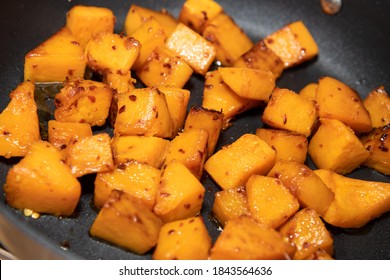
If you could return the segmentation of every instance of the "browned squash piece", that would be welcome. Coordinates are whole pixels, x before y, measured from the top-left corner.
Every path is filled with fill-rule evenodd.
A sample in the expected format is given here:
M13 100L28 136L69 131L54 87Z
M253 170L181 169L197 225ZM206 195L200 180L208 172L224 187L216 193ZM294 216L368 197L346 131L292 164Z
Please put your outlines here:
M375 218L389 211L390 211L390 183L370 181L346 177L338 174L330 170L320 169L321 170L313 170L322 180L335 194L335 198L329 207L323 218L326 222L334 226L345 228L360 228Z
M299 91L299 95L300 95L309 99L309 100L316 101L316 94L318 86L318 83L310 83L304 87Z
M222 12L223 12L223 8L215 1L211 0L186 0L183 5L180 11L179 16L179 21L192 29L197 32L201 34L205 26L209 22Z
M62 122L74 122L87 123L93 126L100 126L104 125L108 116L113 93L112 89L103 83L90 80L78 79L68 80L64 83L64 87L60 91L55 97L55 102L56 108L54 114L55 120Z
M317 167L318 168L329 169L341 174L345 174L350 172L362 164L369 157L369 153L360 140L354 133L352 129L337 119L320 119L321 124L318 129L309 142L308 152L311 158Z
M139 254L144 254L155 246L157 242L162 223L160 219L140 201L132 196L122 191L113 190L111 195L97 215L90 229L91 236L96 237L103 240Z
M266 46L270 49L277 55L278 55L283 62L285 68L291 67L311 59L317 55L319 51L318 47L314 39L305 25L302 21L297 21L287 25L280 29L267 36L264 40Z
M110 143L110 136L106 133L102 133L79 139L71 140L67 148L66 155L66 164L70 167L71 171L74 176L79 177L88 174L100 172L109 171L114 168L113 159Z
M138 88L127 94L122 94L118 96L118 108L114 131L118 135L158 136L156 137L168 138L172 136L173 128L173 123L164 94L156 88Z
M127 35L130 35L147 20L152 17L156 19L160 25L164 28L164 32L168 37L172 33L178 24L175 18L165 10L159 11L154 10L134 4L132 4L126 16L124 26L124 30Z
M236 23L233 18L226 14L227 13L220 13L212 19L209 20L204 29L202 33L203 37L214 45L216 50L216 59L220 61L223 66L232 66L235 61L242 55L251 49L254 45L250 38L245 33Z
M101 172L97 174L94 184L94 205L98 208L103 207L104 203L108 200L112 190L120 190L136 198L144 204L148 209L152 210L154 206L160 177L160 170L147 164L134 161L129 161L129 162L118 164L114 170L106 172Z
M211 156L214 152L216 146L223 126L223 114L217 111L208 109L201 107L191 107L185 121L184 131L192 129L204 129L208 132L207 153L207 158Z
M7 158L24 156L27 152L31 144L41 139L40 133L39 122L37 111L37 106L34 99L34 91L35 87L32 82L21 82L10 94L11 100L5 109L0 113L0 155Z
M141 67L137 69L136 73L138 77L146 86L151 87L162 87L162 86L166 87L183 88L191 76L193 72L193 70L181 57L176 55L166 48L161 46L153 50L153 51Z
M250 216L250 211L248 205L248 201L245 186L239 186L241 187L232 188L216 192L214 201L212 209L212 213L214 217L223 228L228 221L239 217L243 215Z
M160 232L156 248L153 253L152 258L155 260L207 260L211 246L211 238L209 234L202 218L199 216L176 221L170 222L163 225Z
M296 249L295 253L292 258L296 260L298 259L302 260L307 258L318 252L319 249L321 249L331 256L333 253L333 239L330 233L325 226L318 214L313 209L305 208L296 213L290 220L279 229L281 233Z
M248 205L250 210L251 216L259 222L272 228L277 228L288 220L288 218L295 214L300 208L300 204L294 195L284 186L282 181L278 179L259 175L252 175L248 180L246 184L246 189L248 201Z
M211 71L205 74L205 83L204 87L202 103L202 107L212 110L218 111L223 113L223 129L227 128L230 124L230 121L236 116L248 110L256 107L260 105L260 101L247 99L239 96L228 86L223 82L221 75L218 71Z
M178 134L171 142L168 146L164 158L164 164L167 164L172 161L177 161L183 163L191 172L196 177L200 179L203 173L203 169L204 163L206 159L207 153L208 132L204 129L192 129L190 130L186 130Z
M278 178L290 191L295 196L296 196L301 206L313 209L314 210L321 215L324 215L326 211L334 199L334 194L310 168L303 164L295 162L283 160L278 160L274 166L267 175L268 176Z
M244 185L252 174L266 175L273 166L276 158L276 152L264 141L254 134L244 134L235 141L219 150L205 162L204 168L207 172L222 189L226 189L238 187Z
M264 70L255 69L247 68L225 67L221 67L217 70L221 75L223 81L227 85L238 95L242 97L247 99L251 99L268 102L270 96L275 87L275 78L272 72Z
M86 61L83 48L80 45L76 38L67 27L63 27L57 32L34 49L28 52L25 57L24 70L24 81L43 82L63 82L67 78L83 77L86 66Z
M11 206L18 209L29 209L39 213L53 214L59 216L68 216L72 215L79 201L81 193L81 186L79 182L71 173L70 169L63 163L61 153L52 145L45 141L36 141L31 146L26 156L9 170L4 188L5 195L7 203Z
M213 247L211 248L210 259L215 260L257 260L286 259L288 248L280 233L273 229L257 222L252 218L248 216L241 216L237 218L229 221L217 239Z
M372 125L374 128L386 126L390 121L390 98L383 86L373 90L369 93L367 97L363 100L363 104L369 113L372 121Z
M209 42L199 34L194 31L185 25L180 22L174 31L167 39L166 43L166 47L179 56L186 62L190 65L195 72L203 75L207 72L214 60L216 55L216 51L214 45Z
M357 92L352 89L347 85L340 81L331 77L322 77L319 81L316 93L316 100L318 107L318 111L319 117L337 119L343 122L350 127L357 133L365 133L371 131L372 125L370 115Z
M374 169L386 175L390 175L390 150L389 152L390 144L390 124L382 128L377 128L367 135L363 136L361 140L364 146L369 153L369 158L362 164Z
M288 89L275 88L265 109L261 120L266 124L274 128L289 130L295 132L300 133L306 136L310 136L313 128L318 116L316 107L314 102L303 97Z
M301 163L304 163L307 157L308 141L306 136L302 134L292 132L285 130L272 129L266 128L258 128L256 131L256 135L266 142L268 145L276 151L276 159L277 161L281 159L285 160L294 161Z
M94 37L97 34L103 32L108 32L113 33L116 21L115 15L113 13L110 9L102 7L92 6L76 5L69 10L66 15L66 25L71 31L74 35L82 48L84 49L90 39Z
M270 49L266 45L263 40L259 40L252 48L242 55L233 63L233 67L249 68L263 70L272 72L276 78L280 77L283 71L284 67L282 60Z
M127 93L130 92L135 89L135 85L133 84L137 81L136 80L132 78L131 73L130 71L124 74L117 72L113 72L109 71L104 74L103 78L103 82L108 85L108 86L114 90L114 95L117 94ZM113 101L115 101L115 99L113 96Z
M170 142L167 140L159 137L149 136L124 135L120 136L116 135L112 138L111 145L115 164L118 165L134 160L140 162L145 163L156 168L160 168L162 166L165 152Z
M161 180L158 190L154 211L162 220L165 223L172 221L193 217L199 214L202 206L205 189L198 179L191 173L185 165L177 161L172 161L165 166L162 171Z

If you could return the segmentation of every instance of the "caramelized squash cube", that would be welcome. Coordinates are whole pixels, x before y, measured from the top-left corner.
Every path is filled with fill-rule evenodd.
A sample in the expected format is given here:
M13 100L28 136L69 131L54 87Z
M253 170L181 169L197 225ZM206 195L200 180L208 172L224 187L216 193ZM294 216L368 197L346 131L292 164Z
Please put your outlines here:
M108 86L114 90L114 95L117 94L127 93L130 92L135 89L134 83L137 82L131 76L131 72L127 72L126 74L123 74L119 72L113 72L109 71L104 74L103 78L103 82L108 85Z
M368 95L363 101L363 104L369 113L371 118L372 124L374 128L382 127L390 123L390 98L383 86L381 86L371 91Z

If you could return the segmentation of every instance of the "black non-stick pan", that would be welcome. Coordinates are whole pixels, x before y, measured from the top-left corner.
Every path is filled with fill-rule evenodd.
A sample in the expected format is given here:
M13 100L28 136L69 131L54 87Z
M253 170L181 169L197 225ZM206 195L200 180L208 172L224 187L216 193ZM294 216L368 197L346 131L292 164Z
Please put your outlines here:
M276 84L280 87L285 87L296 91L326 75L337 78L352 87L364 98L375 87L383 85L385 89L390 90L390 31L390 1L346 0L340 13L332 16L326 14L322 11L319 0L220 0L219 2L228 14L230 14L254 42L293 21L302 20L309 29L319 46L320 53L317 58L300 66L285 71ZM90 237L88 231L97 213L92 204L93 190L93 176L82 177L83 193L75 215L70 218L60 218L43 214L39 219L35 220L8 206L5 201L3 189L7 171L18 159L7 159L0 157L0 242L19 258L37 259L44 258L77 259L150 259L150 254L140 256ZM159 10L164 8L173 15L177 16L185 0L172 1L134 0L87 0L83 1L71 0L0 1L0 111L10 102L8 95L23 79L24 55L30 50L54 33L65 24L65 13L73 6L78 4L102 6L112 9L117 18L116 32L121 32L124 20L129 8L132 3ZM390 259L390 214L385 214L360 229L347 230L328 226L334 239L335 259ZM252 110L234 119L233 126L222 133L217 149L230 143L246 132L254 133L257 128L262 126L260 119L261 110ZM206 176L202 181L206 188L206 196L202 212L205 222L214 241L220 232L210 216L210 212L217 187ZM203 81L201 77L195 75L185 87L191 91L191 100L189 106L202 104ZM360 168L347 176L363 179L390 182L390 178L367 168Z

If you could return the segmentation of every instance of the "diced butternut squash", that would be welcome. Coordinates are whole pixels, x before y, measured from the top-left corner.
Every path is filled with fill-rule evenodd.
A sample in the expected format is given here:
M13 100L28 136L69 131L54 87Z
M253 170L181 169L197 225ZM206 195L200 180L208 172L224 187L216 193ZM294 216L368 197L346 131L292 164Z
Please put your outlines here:
M54 114L56 120L62 122L76 122L87 123L93 126L100 126L104 125L108 116L113 93L112 89L103 83L90 80L78 79L69 80L64 83L64 86L55 97L55 102L56 108Z
M31 82L21 82L10 94L11 100L5 109L0 113L0 155L7 158L24 156L27 152L31 144L41 139L40 132L39 121L37 111L37 106L35 102L34 95L35 85Z
M337 119L320 119L321 124L318 129L309 142L308 153L315 164L318 168L329 169L341 174L345 174L350 172L359 166L369 157L369 153L365 148L360 140L354 133L352 129Z
M162 223L160 219L140 201L132 196L122 191L114 190L111 195L97 215L90 229L91 236L99 238L126 249L139 254L144 254L155 246L157 242Z
M263 40L259 40L252 48L243 54L233 63L233 67L249 68L263 70L272 72L276 78L280 77L284 69L284 65L281 59L270 49L266 45Z
M223 81L238 95L244 98L258 100L268 102L270 96L275 87L275 78L272 72L263 70L253 69L247 68L225 67L221 67L217 70L221 75Z
M318 107L318 111L319 117L337 119L343 122L353 129L357 133L365 133L371 131L372 125L370 115L363 103L358 93L342 82L332 77L322 77L319 81L316 93L316 100Z
M130 162L118 164L115 170L105 172L101 172L97 174L94 184L94 205L98 208L103 207L104 203L108 200L112 190L120 190L136 198L144 204L150 211L154 207L157 190L160 178L160 170L147 164L134 161L128 161Z
M86 66L86 61L83 48L80 45L76 38L67 27L63 27L57 32L34 49L27 53L25 57L24 70L24 81L43 82L62 82L69 78L83 77Z
M261 120L266 124L274 128L289 130L295 132L300 133L309 137L317 120L317 110L314 102L303 97L288 89L275 88L265 109Z
M273 229L257 222L252 218L248 216L242 216L229 221L226 225L222 233L220 234L211 250L210 259L215 260L261 260L282 259L286 259L288 249L280 233Z
M103 76L103 82L106 84L115 91L114 94L128 93L135 89L134 83L137 82L131 76L131 72L126 72L128 73L123 74L119 72L115 72L107 71Z
M156 88L138 88L127 94L122 94L118 96L118 108L114 131L115 131L115 134L122 135L154 136L165 138L172 137L173 123L164 94Z
M29 209L39 213L53 214L59 216L69 216L73 214L79 201L81 193L81 186L79 182L71 173L70 169L63 163L61 153L52 145L45 141L36 141L30 147L29 151L23 159L9 170L4 188L5 195L7 203L11 206L18 209Z
M375 128L384 126L390 123L390 97L382 85L376 89L372 90L368 95L363 101L365 107L369 113L372 121L372 126Z
M307 85L299 91L299 95L300 95L309 99L310 100L316 101L316 94L318 86L318 83L311 83Z
M276 55L278 55L283 62L285 68L291 67L311 59L317 55L319 51L318 47L314 39L305 25L302 21L297 21L287 25L280 29L267 36L264 41L268 48L272 50Z
M390 211L390 183L370 181L346 177L338 174L330 170L321 169L314 171L335 194L335 198L325 214L321 217L328 223L334 226L345 228L360 228L375 218L389 211Z
M193 217L200 213L204 197L205 189L198 179L191 173L185 165L177 161L169 162L162 171L161 180L158 190L154 211L162 220L165 223L172 221Z
M108 171L114 168L112 153L110 143L110 136L106 133L102 133L79 139L71 140L67 148L66 153L66 163L70 168L73 175L77 177L92 173Z
M170 142L167 140L159 137L149 136L124 135L120 136L116 135L112 138L111 145L115 164L118 165L134 160L143 163L145 163L156 168L160 168L162 166L165 152Z
M180 220L171 222L170 222L163 225L160 232L156 248L153 253L152 258L155 260L207 260L211 246L211 239L203 220L200 216Z
M334 260L334 258L328 253L325 250L321 249L317 249L316 251L312 253L304 259L307 260Z
M220 61L223 66L232 66L235 61L243 54L250 50L254 44L244 31L237 25L233 18L226 14L227 13L220 13L212 19L209 20L204 29L202 33L203 37L214 45L216 50L216 59Z
M288 218L295 214L301 206L295 196L284 186L281 180L274 178L258 175L252 175L248 180L246 184L246 189L248 201L248 205L250 210L251 216L259 222L272 228L277 228L288 220Z
M289 221L280 228L281 233L296 249L295 253L292 258L296 260L299 259L301 260L309 257L320 249L324 251L331 256L333 253L333 239L330 233L326 228L318 214L313 209L305 208L296 213Z
M244 134L235 141L219 150L207 160L204 167L207 172L222 189L234 188L245 184L251 175L255 174L264 175L273 167L276 157L276 152L264 141L254 134Z
M74 35L82 48L84 49L90 39L94 37L97 33L106 32L113 33L116 21L116 17L110 9L103 7L92 6L76 5L69 10L66 15L66 25L71 31Z
M258 128L256 131L256 135L266 142L268 145L276 151L276 161L280 160L280 159L299 162L299 163L303 163L306 161L308 145L308 141L306 136L302 134L292 132L285 130L281 130L266 128Z
M179 56L190 65L195 72L204 75L208 70L214 60L216 55L216 51L214 46L200 35L185 25L181 23L179 23L175 30L168 38L166 42L166 47Z
M334 199L334 194L310 168L303 164L295 162L283 160L278 160L267 176L278 178L290 191L295 196L296 196L301 206L313 209L314 210L321 215L324 215L326 211Z

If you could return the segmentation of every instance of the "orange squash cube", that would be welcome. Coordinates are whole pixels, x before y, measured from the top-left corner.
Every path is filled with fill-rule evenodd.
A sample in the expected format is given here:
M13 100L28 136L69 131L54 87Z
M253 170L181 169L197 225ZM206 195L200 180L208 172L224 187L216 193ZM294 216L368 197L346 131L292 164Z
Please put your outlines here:
M390 123L390 97L382 85L376 89L372 90L368 95L363 101L365 107L369 113L371 118L372 124L374 128L382 127Z
M316 94L318 86L318 83L311 83L307 85L299 91L299 95L303 96L309 99L310 100L316 101Z

